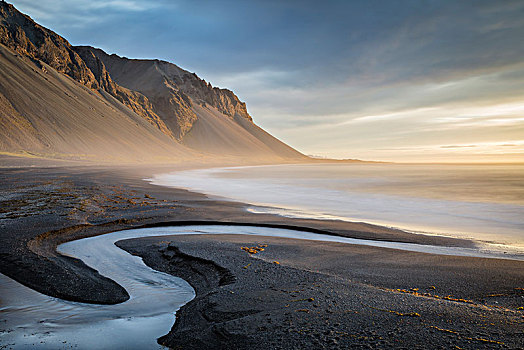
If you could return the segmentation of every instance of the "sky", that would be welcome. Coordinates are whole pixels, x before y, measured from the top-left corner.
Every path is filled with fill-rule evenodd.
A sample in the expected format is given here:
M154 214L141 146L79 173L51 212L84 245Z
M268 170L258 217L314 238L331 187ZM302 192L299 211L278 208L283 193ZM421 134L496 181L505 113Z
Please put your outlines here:
M306 154L330 158L417 162L524 162L524 1L440 0L285 1L275 0L228 1L178 0L9 0L20 10L67 39L74 45L89 45L130 58L157 58L172 62L217 86L231 89L245 102L256 123L277 137Z

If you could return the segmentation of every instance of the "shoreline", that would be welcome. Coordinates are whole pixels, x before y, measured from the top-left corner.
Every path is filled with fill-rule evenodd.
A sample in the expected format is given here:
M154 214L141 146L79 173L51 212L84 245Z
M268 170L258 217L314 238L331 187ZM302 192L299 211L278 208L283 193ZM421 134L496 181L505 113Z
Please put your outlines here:
M319 168L317 163L303 164L284 164L245 166L225 166L202 169L190 169L168 173L161 173L145 180L158 185L181 188L205 194L213 198L247 203L251 205L247 210L259 214L272 214L294 219L337 220L351 222L361 222L415 234L470 240L476 243L482 250L524 256L524 244L520 214L524 208L522 201L517 201L517 195L508 199L501 193L498 197L491 195L473 195L466 189L454 198L449 186L443 191L448 196L428 194L428 183L415 183L420 189L413 192L404 189L406 174L428 171L417 168L408 168L382 180L375 180L378 189L373 190L373 186L360 188L359 184L364 173L374 179L375 172L387 172L388 168L375 168L375 164L353 164L348 170L336 172L336 168ZM325 186L316 182L326 179L319 174L324 171L334 175L334 185ZM402 189L397 192L386 186L388 181L397 181ZM340 185L336 185L342 175L349 179ZM464 177L457 180L461 188L467 176L460 173ZM477 171L468 175L474 179L480 175ZM303 172L303 176L296 180L295 172ZM401 168L407 164L396 164ZM385 186L383 192L378 191Z
M116 283L100 275L80 261L57 253L56 247L64 242L120 230L196 223L277 227L356 238L443 246L472 247L473 241L450 238L419 235L370 224L327 220L293 219L274 215L249 213L244 203L211 199L202 194L150 184L142 178L161 169L98 167L62 167L52 168L11 168L0 171L3 205L0 214L0 272L41 293L66 300L100 304L116 304L129 299L127 292ZM516 307L522 297L517 290L524 285L504 285L505 279L482 280L488 276L497 277L488 265L504 266L503 271L523 270L521 261L443 256L364 246L347 247L338 252L326 252L324 247L336 247L336 243L305 242L268 238L274 248L280 245L279 266L271 260L263 262L260 272L268 271L268 275L257 273L246 282L214 286L221 292L234 285L234 296L241 294L257 307L246 311L241 308L234 318L227 310L232 299L218 299L208 311L217 313L205 316L214 321L227 314L231 323L240 322L247 332L260 332L270 338L273 331L282 340L289 335L278 333L278 327L290 317L286 310L264 319L265 304L254 300L265 295L256 279L271 277L268 295L274 296L271 286L291 282L296 272L311 284L308 289L325 292L316 281L319 277L335 293L308 313L298 306L290 318L301 324L289 339L305 346L317 346L328 342L334 347L349 340L356 341L352 346L401 347L392 339L382 343L387 334L365 338L370 329L365 322L380 321L379 333L391 331L395 338L403 337L406 317L366 307L358 311L353 287L373 296L368 302L375 308L406 314L417 308L426 306L426 297L413 294L410 288L430 287L429 282L415 285L409 283L428 277L428 271L418 271L417 263L436 259L437 265L452 261L459 262L454 272L444 271L439 292L452 294L463 299L471 293L511 294L493 299L512 308L509 316L484 310L479 299L473 313L494 316L499 327L506 322L513 324L523 317ZM178 243L179 239L170 239L174 247L186 255L187 268L191 267L195 257L210 261L216 266L202 275L212 281L216 269L239 276L235 268L246 266L253 261L232 268L224 259L230 257L232 261L252 257L240 249L234 238L210 237L208 242L185 251ZM271 338L264 343L262 338L244 333L237 337L223 324L196 339L193 320L202 310L194 309L194 303L183 307L177 315L187 319L186 339L207 341L218 335L222 342L229 339L224 348L245 344L292 348L293 344L279 345ZM301 322L314 314L331 319L333 314L343 310L338 308L337 296L345 295L351 304L351 310L366 314L358 323L358 327L342 337L335 324L343 324L349 313L339 314L327 329L318 318L309 326ZM142 248L127 246L133 253L144 257L146 263L155 269L169 273L173 254L160 251L152 237L150 241L136 240ZM470 332L486 332L474 325L469 302L459 307L451 300L440 301L431 307L451 312L456 317L471 321ZM403 265L381 277L385 280L397 281L402 284L376 288L377 262L385 259L388 251L390 268L400 256ZM467 286L454 276L466 267L486 284L482 289L475 283ZM304 336L300 327L309 327L307 334L320 334L317 341L312 338L303 343L296 335ZM162 340L166 344L183 340L172 332ZM416 328L430 339L441 331ZM216 244L229 246L233 253L211 250ZM349 253L353 258L351 265L337 266ZM245 244L267 241L258 237L245 238ZM170 270L174 273L192 283L189 274ZM474 347L459 343L466 348L478 348L484 341L473 341ZM279 275L277 267L290 268L287 275ZM381 288L404 289L409 293L385 291ZM466 261L479 262L490 260L477 268ZM447 329L440 318L434 327ZM257 328L263 317L266 329L262 331ZM359 265L360 276L354 277L355 264ZM396 322L393 330L389 329L390 316ZM323 251L324 263L314 253ZM426 266L432 275L437 267ZM203 243L206 238L190 238ZM301 285L297 285L288 287L290 292ZM451 276L455 282L443 282ZM416 338L407 343L416 345ZM198 297L206 306L208 301ZM346 271L353 275L344 277ZM359 279L368 276L371 280ZM444 342L443 347L452 343Z
M2 262L0 272L27 286L45 294L73 301L113 304L127 300L128 296L124 290L78 260L62 256L55 251L57 245L68 241L125 229L153 225L195 222L284 225L295 228L318 230L332 234L361 239L385 240L434 245L471 247L472 241L456 239L417 235L364 223L299 219L289 219L274 215L250 213L244 210L245 204L236 202L213 200L204 195L183 190L153 185L141 180L148 175L160 169L95 167L56 167L52 168L20 168L3 170L0 188L5 197L1 220L0 255Z

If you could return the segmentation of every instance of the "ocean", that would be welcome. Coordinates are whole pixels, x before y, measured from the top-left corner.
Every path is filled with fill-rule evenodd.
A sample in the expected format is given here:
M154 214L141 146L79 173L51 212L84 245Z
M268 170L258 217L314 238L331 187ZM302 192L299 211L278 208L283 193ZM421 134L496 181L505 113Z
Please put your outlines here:
M291 217L333 219L365 222L403 229L411 232L470 239L494 249L517 253L524 253L524 165L419 165L370 163L354 164L340 164L301 164L218 168L190 170L156 175L151 181L155 184L187 189L216 197L249 203L248 210L255 213L271 213Z

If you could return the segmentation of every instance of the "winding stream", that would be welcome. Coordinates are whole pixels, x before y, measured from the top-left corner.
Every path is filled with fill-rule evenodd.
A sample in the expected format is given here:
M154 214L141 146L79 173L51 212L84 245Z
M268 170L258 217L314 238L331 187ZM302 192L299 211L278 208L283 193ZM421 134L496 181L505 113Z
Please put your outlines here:
M500 253L467 248L429 246L416 244L362 240L275 228L240 226L210 225L135 229L115 232L65 243L57 247L60 253L78 258L107 277L112 279L124 287L130 295L129 301L116 305L97 305L66 301L41 294L5 276L0 273L0 347L22 349L37 347L41 349L92 348L102 349L121 348L163 348L155 342L157 338L169 332L175 320L175 312L194 297L194 289L182 279L152 269L146 266L139 257L132 256L114 245L116 241L139 237L196 234L240 234L304 239L366 245L438 254L524 260L524 256L506 255Z

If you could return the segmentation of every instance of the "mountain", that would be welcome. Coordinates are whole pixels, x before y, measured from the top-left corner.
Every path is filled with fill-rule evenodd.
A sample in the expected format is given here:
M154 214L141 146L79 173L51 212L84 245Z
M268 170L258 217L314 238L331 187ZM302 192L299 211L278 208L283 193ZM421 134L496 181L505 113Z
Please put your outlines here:
M230 90L218 88L171 63L158 60L135 60L107 54L102 50L87 46L72 46L66 39L34 22L30 17L21 13L8 3L0 2L0 152L20 153L25 152L51 157L105 160L146 160L191 159L197 157L229 157L270 160L298 160L306 157L255 125L243 102Z
M195 74L184 70L171 63L158 60L140 60L123 58L116 55L108 55L102 50L84 46L73 48L84 60L93 56L97 57L116 83L146 96L153 105L153 109L166 124L173 135L185 145L193 149L208 153L262 156L266 154L275 154L285 158L303 157L300 153L278 140L254 124L246 108L246 104L240 101L232 91L215 87L200 78Z

